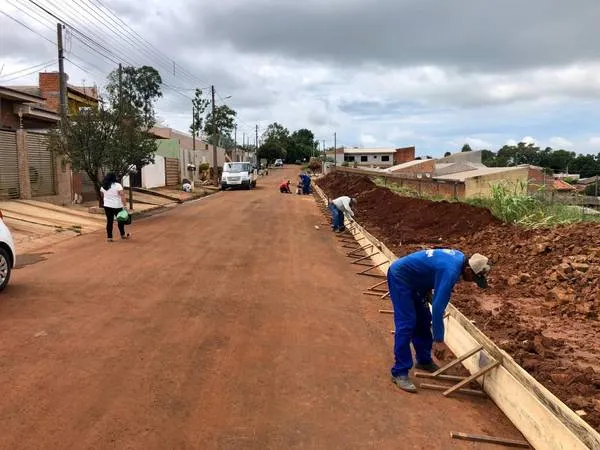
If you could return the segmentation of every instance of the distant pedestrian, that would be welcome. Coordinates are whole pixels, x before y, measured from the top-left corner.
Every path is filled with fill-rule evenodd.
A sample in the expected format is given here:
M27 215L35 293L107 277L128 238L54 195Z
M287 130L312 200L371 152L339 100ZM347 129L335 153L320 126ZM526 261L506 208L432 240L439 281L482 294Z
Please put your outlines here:
M329 210L331 211L332 217L332 222L331 226L334 232L341 232L345 230L344 222L345 220L345 213L352 217L354 213L351 207L357 204L356 198L351 198L347 196L341 196L331 201L328 205Z
M113 240L113 224L116 216L123 210L126 203L125 192L122 185L117 182L116 175L113 173L108 173L104 178L102 183L101 192L103 199L103 204L107 222L106 228L107 234L107 240L112 243ZM125 233L125 222L121 221L117 221L121 239L127 239L130 235Z
M303 172L300 176L302 183L302 193L305 195L309 195L311 192L311 178L308 174L304 173Z
M291 193L290 186L290 180L285 181L285 180L281 182L279 186L280 192L281 193Z

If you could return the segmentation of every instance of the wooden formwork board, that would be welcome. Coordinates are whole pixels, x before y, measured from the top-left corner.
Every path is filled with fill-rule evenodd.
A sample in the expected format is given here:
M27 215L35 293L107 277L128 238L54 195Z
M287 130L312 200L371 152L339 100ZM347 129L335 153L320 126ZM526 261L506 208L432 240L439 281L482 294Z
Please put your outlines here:
M487 373L483 379L478 381L483 389L535 449L546 450L571 450L600 449L600 434L515 362L513 358L497 346L453 305L449 303L444 321L446 326L445 343L455 355L464 354L478 346L483 346L482 350L462 362L463 366L472 374L477 372L494 360L500 362L499 366ZM377 269L386 275L390 264L397 258L385 245L354 221L347 221L353 224L356 238L366 238L378 251L372 253L371 261L375 264L383 264ZM316 191L325 202L326 198L317 185Z

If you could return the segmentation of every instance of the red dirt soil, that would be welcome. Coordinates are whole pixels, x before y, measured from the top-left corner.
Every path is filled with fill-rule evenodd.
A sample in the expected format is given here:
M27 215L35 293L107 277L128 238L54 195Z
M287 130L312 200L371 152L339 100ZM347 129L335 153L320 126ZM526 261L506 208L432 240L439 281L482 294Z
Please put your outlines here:
M53 247L44 260L16 270L6 291L0 297L0 449L300 449L475 449L479 444L450 441L451 430L521 439L515 428L488 399L444 398L440 392L423 390L417 395L404 394L390 382L389 367L393 358L389 316L378 313L372 299L361 294L373 281L356 275L332 233L314 226L322 221L312 197L280 194L274 174L259 179L256 190L222 192L131 224L133 239L107 244L102 232L82 236ZM283 169L280 176L292 179L297 170Z
M382 241L400 257L418 249L429 247L435 240L436 246L457 248L468 254L478 252L489 256L493 266L489 279L491 287L483 293L473 285L458 284L451 301L483 331L539 381L572 409L585 411L584 420L600 431L600 325L598 318L600 307L600 224L580 224L547 230L526 230L503 224L493 218L488 210L457 203L439 202L403 197L374 184L367 177L337 173L329 175L317 183L330 197L349 195L358 197L357 220Z

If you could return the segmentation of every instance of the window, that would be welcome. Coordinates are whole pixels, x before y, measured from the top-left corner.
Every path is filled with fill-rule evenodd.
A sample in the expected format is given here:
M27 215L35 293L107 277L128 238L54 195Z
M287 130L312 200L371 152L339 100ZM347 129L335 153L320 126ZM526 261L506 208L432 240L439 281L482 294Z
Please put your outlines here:
M344 161L349 162L353 162L355 161L355 157L353 156L344 156Z
M381 158L381 160L385 162L389 162L390 158L389 155L383 155Z
M368 156L366 155L361 155L360 159L362 163L363 162L367 162L368 160Z

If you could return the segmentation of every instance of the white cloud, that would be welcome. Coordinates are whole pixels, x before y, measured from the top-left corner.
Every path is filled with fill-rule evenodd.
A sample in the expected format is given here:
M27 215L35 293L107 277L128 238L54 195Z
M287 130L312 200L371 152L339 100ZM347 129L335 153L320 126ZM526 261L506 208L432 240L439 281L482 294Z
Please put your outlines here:
M530 136L524 136L520 141L521 143L530 144L534 144L534 146L537 142L536 139Z
M471 137L467 137L464 141L474 150L488 149L492 149L494 147L493 144L485 140L478 138Z
M600 148L600 137L591 137L589 140L589 145L595 148Z
M513 139L510 139L506 141L505 145L510 146L515 146L519 143L517 141Z
M376 137L370 134L361 134L360 139L360 143L365 146L371 146L376 145L378 141Z
M567 149L574 147L574 143L565 138L561 137L551 137L549 140L550 147L554 148Z

